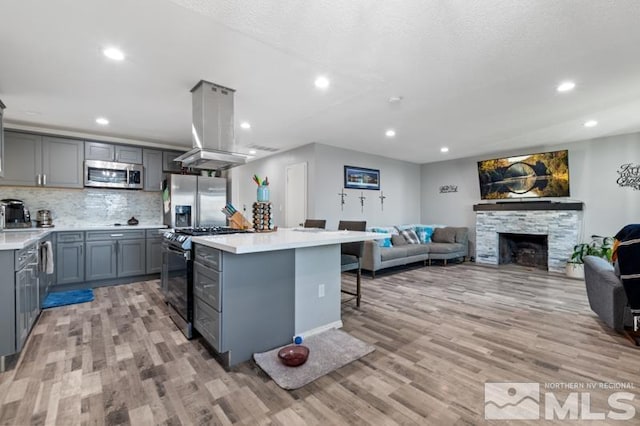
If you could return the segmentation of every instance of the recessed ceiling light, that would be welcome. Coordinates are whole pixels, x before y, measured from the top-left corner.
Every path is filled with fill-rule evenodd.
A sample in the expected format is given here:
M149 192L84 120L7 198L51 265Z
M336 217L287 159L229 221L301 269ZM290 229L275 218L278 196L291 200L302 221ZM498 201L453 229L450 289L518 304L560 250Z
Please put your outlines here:
M107 125L109 124L109 120L103 117L96 118L96 123L100 125Z
M574 89L575 87L575 83L571 81L565 81L558 85L556 90L559 92L563 93L564 92L568 92Z
M388 100L388 102L392 104L401 102L403 100L403 96L391 96Z
M243 129L250 129L251 127L250 123L245 121L240 124L240 127Z
M103 50L103 54L107 57L113 60L121 61L125 59L125 56L123 52L119 49L114 47L109 47L111 48L106 48Z
M396 136L396 134L395 130L391 129L387 129L389 130L386 130L385 135L390 138Z
M320 76L318 77L317 77L314 83L317 89L326 89L329 87L330 83L329 79L325 76Z
M584 123L584 127L594 127L598 125L598 122L595 120L589 120Z
M441 147L440 151L441 153L445 153L449 152L449 148L447 147Z
M256 154L256 150L251 150L250 149L249 154L254 155Z

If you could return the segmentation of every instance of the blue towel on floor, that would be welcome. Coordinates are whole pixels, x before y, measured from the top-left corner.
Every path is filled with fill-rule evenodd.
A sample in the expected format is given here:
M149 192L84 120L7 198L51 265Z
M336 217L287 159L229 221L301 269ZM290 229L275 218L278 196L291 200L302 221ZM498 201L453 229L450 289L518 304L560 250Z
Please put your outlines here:
M43 309L74 304L88 302L95 300L94 299L93 289L86 289L84 290L75 290L60 292L54 292L49 294L45 300L42 307Z

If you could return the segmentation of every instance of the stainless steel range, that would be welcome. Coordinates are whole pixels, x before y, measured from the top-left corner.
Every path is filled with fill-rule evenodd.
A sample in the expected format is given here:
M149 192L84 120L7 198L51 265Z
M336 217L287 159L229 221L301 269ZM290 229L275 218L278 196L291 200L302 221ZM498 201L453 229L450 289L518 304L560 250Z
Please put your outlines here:
M191 339L193 335L193 254L191 238L194 236L220 235L247 232L245 231L219 226L211 227L185 228L165 232L163 238L161 284L170 311L170 315L172 319L187 338Z

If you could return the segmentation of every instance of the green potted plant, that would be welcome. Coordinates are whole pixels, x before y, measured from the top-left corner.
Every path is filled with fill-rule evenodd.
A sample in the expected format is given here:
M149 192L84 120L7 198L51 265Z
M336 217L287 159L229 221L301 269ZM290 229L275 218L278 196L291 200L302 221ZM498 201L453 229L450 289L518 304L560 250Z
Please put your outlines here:
M601 257L611 262L613 241L613 237L605 237L597 235L592 235L590 243L581 243L574 246L574 249L570 259L568 260L566 268L566 275L571 278L584 279L584 257L590 255Z

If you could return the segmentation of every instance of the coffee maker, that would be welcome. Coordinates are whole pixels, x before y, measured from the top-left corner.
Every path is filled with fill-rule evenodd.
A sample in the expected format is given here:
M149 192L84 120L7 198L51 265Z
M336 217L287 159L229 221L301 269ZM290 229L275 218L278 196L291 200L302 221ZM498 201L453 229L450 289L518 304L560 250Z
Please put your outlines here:
M0 201L0 228L10 229L21 228L30 228L32 225L29 211L21 200L13 199L4 199Z

